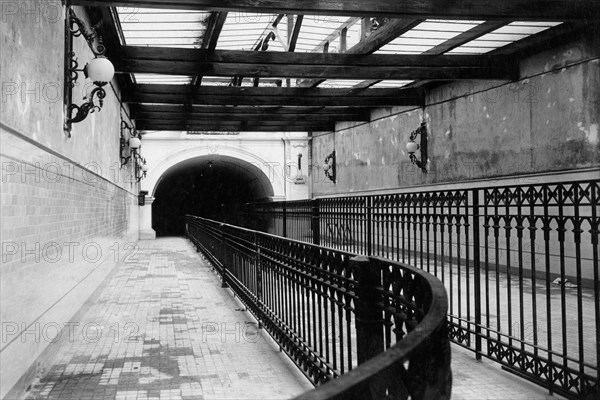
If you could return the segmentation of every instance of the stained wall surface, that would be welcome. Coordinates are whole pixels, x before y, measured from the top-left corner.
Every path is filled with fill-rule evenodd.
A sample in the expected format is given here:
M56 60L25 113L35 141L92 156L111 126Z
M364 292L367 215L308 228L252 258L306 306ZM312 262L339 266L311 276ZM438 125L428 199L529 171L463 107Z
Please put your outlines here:
M583 38L578 41L529 56L520 62L521 78L514 82L499 81L491 82L464 81L442 85L427 92L425 108L397 107L382 109L372 113L371 122L363 123L346 122L337 124L335 132L316 133L312 141L313 169L313 192L315 196L475 181L528 174L553 173L561 171L582 171L600 166L600 142L598 136L600 113L600 51L590 40ZM410 163L405 147L411 131L417 128L423 120L427 122L429 131L429 171L426 175ZM326 156L335 148L337 158L337 184L333 183L324 177L321 165Z
M91 114L85 121L74 125L70 139L63 129L64 35L64 7L60 1L30 2L3 2L0 29L0 67L2 91L0 118L0 161L2 168L1 193L2 206L1 219L2 264L0 268L0 296L2 328L0 399L22 378L31 377L44 369L44 358L38 358L53 340L71 323L77 323L76 314L99 286L118 261L131 249L130 244L137 240L138 225L137 182L131 180L131 167L120 168L119 141L121 116L126 119L126 109L120 106L118 88L114 82L106 86L107 94L102 111ZM93 56L82 37L74 39L74 50L82 68ZM73 94L73 103L82 104L84 95L92 89L89 81L81 73ZM75 7L77 15L86 18L83 10Z

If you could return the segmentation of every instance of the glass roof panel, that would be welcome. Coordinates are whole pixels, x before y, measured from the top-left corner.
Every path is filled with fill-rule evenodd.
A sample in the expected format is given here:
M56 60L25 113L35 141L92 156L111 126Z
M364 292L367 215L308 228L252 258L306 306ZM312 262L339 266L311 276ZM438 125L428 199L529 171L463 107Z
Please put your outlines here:
M232 82L232 78L226 77L220 77L206 76L202 78L202 86L229 86ZM261 78L259 81L259 87L274 87L281 86L285 79L286 78ZM250 87L254 85L254 78L244 78L242 81L242 87Z
M117 13L123 35L124 45L137 46L158 46L181 47L199 47L205 32L210 12L173 10L159 10L143 8L127 8L117 7Z
M329 39L329 52L339 52L339 30L345 24L354 26L359 19L346 17L315 15L305 15L302 24L298 37L296 48L297 52L322 52L322 46L327 39Z
M440 20L426 20L384 46L377 51L376 54L418 54L428 50L480 24L483 21L462 21Z
M562 22L533 22L520 21L513 22L467 43L448 52L447 54L479 54L488 52L518 41L545 30L560 24Z
M202 11L152 9L137 8L116 8L125 45L142 46L200 48L211 13ZM278 14L239 12L229 12L217 44L217 49L253 51L261 41L272 31L277 36L268 42L268 51L285 51L288 33L288 18L298 19L294 16L280 18L278 28L272 26ZM305 15L296 44L295 52L322 52L324 42L329 42L329 53L340 52L339 30L346 28L346 48L350 49L359 42L362 28L361 18L315 15ZM485 21L445 20L430 19L421 23L375 52L379 54L419 54L435 47L479 25ZM519 21L513 22L451 50L445 54L479 54L488 52L560 24L562 22L538 22ZM134 74L137 83L164 83L183 84L192 82L192 77L144 74ZM363 80L344 80L328 79L319 86L346 88L360 84ZM203 85L229 85L232 78L224 77L204 77ZM388 80L379 82L370 87L401 87L413 81ZM260 86L285 85L285 78L269 78L258 81ZM243 86L253 86L253 79L247 78L242 81ZM291 79L293 87L303 80Z
M250 51L254 49L262 38L268 34L277 16L276 14L267 14L240 12L230 12L228 14L217 43L216 49L225 50L245 50ZM282 45L274 43L278 40L273 41L269 41L269 50L273 51Z
M173 75L147 74L135 73L133 75L136 83L143 84L187 84L191 83L192 76Z
M413 82L412 80L383 80L371 86L373 88L387 88L402 87L409 84Z
M321 88L333 89L340 88L350 88L364 81L362 80L337 79L330 79L321 83L318 87Z

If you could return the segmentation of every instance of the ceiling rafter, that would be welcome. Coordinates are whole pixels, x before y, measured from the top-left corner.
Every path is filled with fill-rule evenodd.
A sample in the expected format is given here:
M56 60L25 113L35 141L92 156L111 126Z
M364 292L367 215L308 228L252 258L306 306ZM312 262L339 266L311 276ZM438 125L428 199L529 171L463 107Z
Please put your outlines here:
M272 106L256 107L258 106L199 106L195 105L192 110L195 115L210 114L216 115L221 114L225 115L233 113L237 114L256 115L264 115L268 114L279 115L296 115L300 114L323 115L332 115L361 114L369 110L359 107L324 107L320 106L306 107L294 107ZM186 111L185 107L181 105L161 104L140 104L132 103L130 109L137 113L161 113L165 115L170 114L184 113Z
M150 131L151 130L157 131L161 130L174 131L232 132L247 131L277 132L326 131L330 131L334 129L335 123L331 122L308 122L292 123L288 121L280 122L255 122L251 121L215 122L172 122L147 122L141 121L138 125L138 129Z
M423 55L441 55L453 49L506 25L510 21L486 21L452 38L447 40L440 44L420 54ZM368 88L382 81L380 80L368 80L361 83L353 87L357 88ZM419 85L425 83L419 81Z
M190 121L209 121L216 122L221 121L225 122L230 121L273 121L286 122L303 121L308 119L313 122L358 121L367 121L369 117L366 113L342 114L335 114L331 115L325 114L314 114L310 113L302 114L298 113L294 114L274 114L269 116L267 120L263 114L250 114L238 113L233 110L228 113L197 114L177 113L154 113L140 112L136 113L136 121L156 121L154 122L166 121L170 122L183 120Z
M208 51L199 49L137 47L124 46L115 62L115 71L130 73L158 73L178 75L191 75L273 77L283 76L301 78L361 79L439 79L446 80L469 79L515 79L518 75L518 63L510 57L476 56L455 55L451 56L411 55L374 55L262 52L253 52L229 50Z
M352 17L348 19L332 32L319 43L315 48L316 51L323 48L327 44L333 41L338 38L343 30L348 28L352 26L361 19L358 17Z
M593 0L506 0L495 2L487 0L473 0L457 2L430 0L373 0L353 1L335 0L312 2L300 0L263 0L258 3L252 0L86 0L70 0L73 5L97 6L146 7L158 8L220 11L244 11L264 13L291 14L311 14L341 16L378 16L392 18L437 19L485 20L582 21L600 20L600 2Z
M400 105L421 106L424 101L422 91L415 89L370 89L362 90L340 89L302 88L240 87L214 87L202 86L193 92L193 104L204 105L231 105L276 106L301 106L370 107ZM178 85L137 85L134 90L124 93L124 99L131 103L170 104L185 104L192 91L188 86Z
M545 45L575 38L590 27L589 21L600 21L600 3L593 0L507 0L498 4L480 0L442 4L436 0L366 0L362 2L337 1L309 2L294 0L266 0L259 2L220 0L70 0L71 4L88 6L87 12L104 14L100 30L109 48L107 54L114 62L123 100L129 102L131 113L141 129L214 130L314 131L334 129L334 121L368 121L372 107L398 105L423 106L425 89L446 80L469 79L517 79L519 74L517 58L532 49L543 49ZM118 19L115 9L105 6L125 6L212 11L199 49L185 48L120 46ZM283 51L259 52L215 50L229 11L277 14L274 22L267 23L266 32L272 34L284 17L288 14L287 35L281 30ZM437 45L419 55L371 54L428 19L486 21ZM444 55L446 53L514 21L568 21L560 25L482 55ZM301 80L296 87L238 87L204 86L202 76L218 79L245 76L256 79L268 78L290 83L290 77ZM195 77L190 85L133 85L132 75L141 73ZM302 20L304 15L347 16L333 26L303 35ZM365 29L369 34L345 52L343 35L362 18L364 28L369 28L372 19L385 22L373 30ZM340 38L341 54L295 53L296 42L304 50ZM327 79L367 79L357 87L342 89L323 89L314 87ZM418 81L401 89L379 89L367 88L383 79Z
M346 51L345 54L372 54L386 44L419 24L422 20L404 19L391 19L384 26L377 30L372 32L369 36L363 38L355 45ZM303 80L298 86L307 87L315 87L322 83L324 79Z
M297 42L302 24L304 16L302 15L297 15L296 20L292 23L288 25L288 37L287 52L294 52L296 47ZM287 18L293 17L291 15Z

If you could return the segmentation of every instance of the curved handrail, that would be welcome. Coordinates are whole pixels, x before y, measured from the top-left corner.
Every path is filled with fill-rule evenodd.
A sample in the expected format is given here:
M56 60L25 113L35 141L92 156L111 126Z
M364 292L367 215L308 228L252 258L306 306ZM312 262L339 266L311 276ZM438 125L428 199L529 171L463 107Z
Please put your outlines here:
M391 397L391 392L386 396L377 396L377 394L390 389L383 387L374 387L370 384L378 375L385 371L392 370L407 361L411 355L418 351L421 344L426 341L442 341L446 343L447 350L446 365L446 374L441 374L438 381L438 391L422 397L411 396L412 399L449 399L451 384L450 361L450 350L446 330L446 314L448 307L448 303L444 287L441 281L429 274L403 263L395 262L379 257L369 257L369 259L389 264L400 265L403 269L408 270L424 278L428 283L433 294L429 308L424 318L417 327L391 348L364 363L357 368L321 386L297 396L293 400L325 400L342 399L347 400L354 399L361 400L367 398L407 398L405 397ZM375 396L369 397L366 391ZM397 385L398 381L389 383Z
M443 284L436 278L426 272L406 264L378 257L349 258L354 254L188 215L188 236L207 255L223 278L231 287L302 370L316 383L327 382L315 389L297 396L294 400L357 399L449 399L451 385L450 352L446 316L448 302ZM272 304L267 304L259 294L253 292L255 281L248 282L247 272L256 268L259 263L265 275L271 267L279 273L276 277L293 279L297 282L302 279L316 287L325 288L324 300L342 301L344 309L352 309L359 334L359 320L371 317L360 311L356 303L363 301L361 295L368 297L362 289L367 285L361 278L361 268L366 268L374 279L368 288L377 301L371 300L369 312L380 315L380 334L384 329L383 324L394 325L397 331L403 331L394 345L351 370L338 372L316 349L315 343L307 346L306 339L283 318L276 314ZM320 267L308 266L306 259L317 256ZM360 258L362 264L349 264ZM393 332L388 325L387 336ZM340 346L347 344L340 339ZM281 275L280 268L287 269ZM208 243L201 243L201 238Z

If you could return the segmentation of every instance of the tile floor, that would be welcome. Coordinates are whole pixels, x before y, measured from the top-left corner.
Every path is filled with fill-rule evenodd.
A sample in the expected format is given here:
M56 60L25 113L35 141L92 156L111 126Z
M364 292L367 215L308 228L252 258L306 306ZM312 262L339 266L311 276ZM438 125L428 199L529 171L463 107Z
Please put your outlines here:
M86 400L109 399L125 400L204 399L286 399L310 389L311 385L263 330L258 330L255 321L228 289L221 289L218 277L184 238L166 238L153 241L141 241L135 255L121 265L98 299L90 308L62 346L47 373L33 384L25 399L76 399ZM549 397L545 390L502 370L489 360L475 361L472 353L453 344L453 400L506 399L559 399L558 395Z

